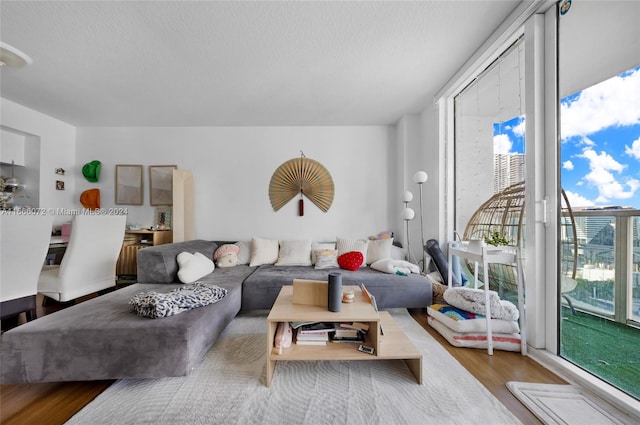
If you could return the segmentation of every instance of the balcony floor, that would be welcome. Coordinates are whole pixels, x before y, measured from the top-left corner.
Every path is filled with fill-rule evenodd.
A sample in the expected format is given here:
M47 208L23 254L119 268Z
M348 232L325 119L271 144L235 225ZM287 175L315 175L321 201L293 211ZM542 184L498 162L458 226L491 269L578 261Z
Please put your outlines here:
M578 311L574 316L569 308L562 308L562 316L563 320L561 326L562 340L561 355L566 359L626 392L636 398L640 399L640 330L632 327Z

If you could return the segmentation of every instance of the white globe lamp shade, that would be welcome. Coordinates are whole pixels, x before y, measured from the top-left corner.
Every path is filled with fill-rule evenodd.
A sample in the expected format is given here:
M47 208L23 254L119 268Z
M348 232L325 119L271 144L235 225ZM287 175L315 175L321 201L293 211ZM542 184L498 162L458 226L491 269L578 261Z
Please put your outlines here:
M410 202L413 200L413 196L412 192L408 191L405 191L403 194L403 202Z
M405 208L402 212L402 219L407 221L412 220L415 216L415 212L410 208Z
M419 171L414 174L413 179L414 183L421 184L425 183L428 180L428 176L426 172L422 171Z

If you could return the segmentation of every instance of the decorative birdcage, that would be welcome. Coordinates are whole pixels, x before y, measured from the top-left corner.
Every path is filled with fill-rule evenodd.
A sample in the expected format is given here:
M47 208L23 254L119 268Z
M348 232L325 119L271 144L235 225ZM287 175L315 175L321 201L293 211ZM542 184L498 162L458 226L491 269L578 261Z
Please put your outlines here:
M524 256L525 192L525 182L518 182L495 194L480 206L471 217L465 229L463 236L463 240L482 239L491 235L495 232L506 239L509 245L520 247L522 259ZM577 241L575 229L575 221L566 194L562 191L562 208L560 220L561 232L561 264L564 275L575 279L577 252ZM501 264L489 264L489 278L491 285L501 289L517 286L516 274L513 266ZM473 275L474 266L472 262L467 261L467 266Z

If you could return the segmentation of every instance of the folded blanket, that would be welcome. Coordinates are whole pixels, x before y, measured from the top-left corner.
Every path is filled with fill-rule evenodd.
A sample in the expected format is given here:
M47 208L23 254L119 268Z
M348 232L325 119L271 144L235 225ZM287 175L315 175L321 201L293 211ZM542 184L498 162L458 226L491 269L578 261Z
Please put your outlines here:
M461 332L456 332L446 326L432 317L428 316L428 324L437 331L452 345L457 347L478 348L487 348L487 333ZM493 348L499 350L513 351L516 352L521 351L521 335L518 333L497 333L492 333Z
M163 293L153 291L145 293L138 294L132 297L129 303L133 305L134 311L140 316L152 318L159 318L171 316L185 311L215 303L227 295L227 290L216 285L208 283L197 282L192 284L187 284L169 292Z
M455 332L470 333L487 332L486 317L481 314L475 314L455 307L447 304L434 304L426 308L429 317L440 322ZM491 319L491 325L493 333L503 333L508 334L519 333L520 329L517 321L510 321L498 319Z
M477 314L486 314L485 301L485 291L481 289L467 288L461 287L447 289L443 296L446 302L451 305L460 309ZM489 291L489 303L491 318L512 321L518 320L519 316L519 311L513 303L505 300L501 300L495 291Z

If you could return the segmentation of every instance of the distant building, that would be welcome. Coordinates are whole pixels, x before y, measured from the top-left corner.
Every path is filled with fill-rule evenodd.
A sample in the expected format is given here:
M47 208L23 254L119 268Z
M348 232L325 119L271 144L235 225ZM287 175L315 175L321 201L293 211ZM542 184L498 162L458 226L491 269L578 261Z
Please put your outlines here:
M524 154L513 154L494 154L494 193L497 193L514 184L525 181L525 159Z

